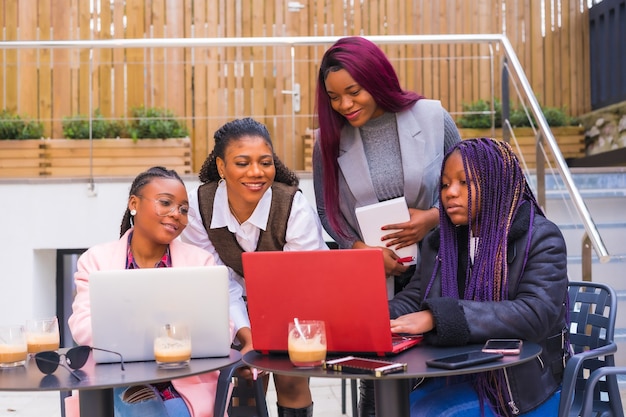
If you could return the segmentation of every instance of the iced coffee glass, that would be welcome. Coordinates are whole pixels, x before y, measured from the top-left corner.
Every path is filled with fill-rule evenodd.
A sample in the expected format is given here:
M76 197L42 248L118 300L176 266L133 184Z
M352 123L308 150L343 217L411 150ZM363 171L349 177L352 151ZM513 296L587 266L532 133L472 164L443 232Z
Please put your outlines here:
M314 367L322 365L325 361L327 350L325 327L325 322L318 320L302 320L294 319L294 321L289 323L288 332L288 352L290 360L295 367Z
M184 324L166 324L158 327L154 342L154 351L155 359L159 367L172 369L183 367L188 365L191 357L191 339L188 326Z
M27 320L26 323L26 336L28 352L33 354L44 351L55 351L59 349L60 343L60 339L58 321L56 316L47 318Z
M12 326L0 326L0 368L11 368L24 365L27 355L27 349L25 329L23 325L14 325Z

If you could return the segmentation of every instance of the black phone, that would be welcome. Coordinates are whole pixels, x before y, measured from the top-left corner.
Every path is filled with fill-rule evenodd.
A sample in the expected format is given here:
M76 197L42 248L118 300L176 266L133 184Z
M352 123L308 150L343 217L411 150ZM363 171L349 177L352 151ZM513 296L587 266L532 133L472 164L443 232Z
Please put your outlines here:
M485 344L482 350L484 352L488 352L501 353L505 355L519 355L521 350L522 344L522 340L518 339L489 339Z
M426 363L429 366L447 369L457 369L494 361L501 359L504 355L500 353L482 352L484 351L479 350L438 358L427 360Z

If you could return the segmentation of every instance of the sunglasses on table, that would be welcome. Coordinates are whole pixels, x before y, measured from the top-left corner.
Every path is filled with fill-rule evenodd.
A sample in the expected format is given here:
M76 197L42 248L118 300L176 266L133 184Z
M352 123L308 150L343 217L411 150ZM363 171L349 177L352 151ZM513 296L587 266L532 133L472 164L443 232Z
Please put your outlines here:
M121 371L125 370L123 358L120 353L104 349L87 346L78 346L70 349L64 353L59 353L55 351L48 351L40 352L35 354L35 361L38 368L42 373L49 375L55 372L59 365L67 369L77 380L82 380L74 371L83 367L86 363L92 350L96 350L110 353L120 356ZM63 356L64 361L60 360Z

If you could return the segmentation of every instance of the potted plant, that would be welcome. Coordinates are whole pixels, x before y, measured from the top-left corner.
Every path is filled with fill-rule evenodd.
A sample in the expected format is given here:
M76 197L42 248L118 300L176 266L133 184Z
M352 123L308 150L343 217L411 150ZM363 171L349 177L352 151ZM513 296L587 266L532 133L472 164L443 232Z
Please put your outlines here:
M0 111L0 140L17 140L40 139L43 137L43 124L32 120L26 117L21 116L6 109Z
M172 112L166 109L137 107L131 110L131 120L127 127L130 137L134 139L155 139L178 138L188 137L188 132L186 126L177 120Z
M9 110L5 109L0 112L0 178L5 177L27 177L38 176L41 174L42 162L40 159L41 155L41 146L44 128L43 124Z
M105 119L102 115L99 109L95 109L94 116L90 121L88 117L81 115L64 118L62 125L63 136L68 139L89 139L91 134L91 139L118 138L124 136L125 126L121 121L115 120Z
M131 110L131 117L128 122L105 118L97 109L91 121L86 116L76 116L63 119L63 134L66 139L46 141L46 152L50 159L48 170L51 176L115 176L122 175L133 176L151 166L159 165L175 170L180 174L191 174L191 144L186 127L177 119L171 111L164 109L138 107Z
M503 138L501 103L497 99L494 103L495 117L495 130L491 129L492 124L491 103L484 100L479 100L473 103L463 105L463 109L466 113L457 120L460 134L463 139L478 137L488 137ZM568 117L563 109L552 107L543 107L542 111L565 159L584 157L584 136L583 129L577 124L577 120ZM521 150L521 156L529 168L535 168L536 152L536 137L531 125L537 126L534 118L529 119L523 108L519 107L511 107L509 122L513 128L512 139L513 148L517 153L517 145ZM554 159L548 150L549 163L554 165ZM514 136L516 144L513 144Z

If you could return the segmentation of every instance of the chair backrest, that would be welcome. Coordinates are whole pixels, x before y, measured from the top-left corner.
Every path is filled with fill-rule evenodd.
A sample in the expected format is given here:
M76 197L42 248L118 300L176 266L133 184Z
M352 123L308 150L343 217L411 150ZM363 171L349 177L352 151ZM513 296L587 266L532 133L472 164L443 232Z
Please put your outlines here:
M617 299L614 290L605 284L588 282L570 282L568 289L569 294L570 342L574 354L606 345L613 341L616 317ZM599 366L604 366L603 362Z
M595 370L602 367L615 365L614 354L616 347L613 341L617 307L617 298L613 289L605 284L588 282L570 282L568 290L569 296L569 308L570 330L569 339L574 361L570 358L571 365L576 364L577 369L574 374L565 373L562 396L566 396L567 400L572 402L570 412L576 415L581 406L588 377ZM610 378L604 381L599 381L595 388L594 398L599 406L610 407L609 398L619 401L619 392L615 378ZM576 377L575 385L565 379ZM568 392L568 385L572 386L575 392Z

